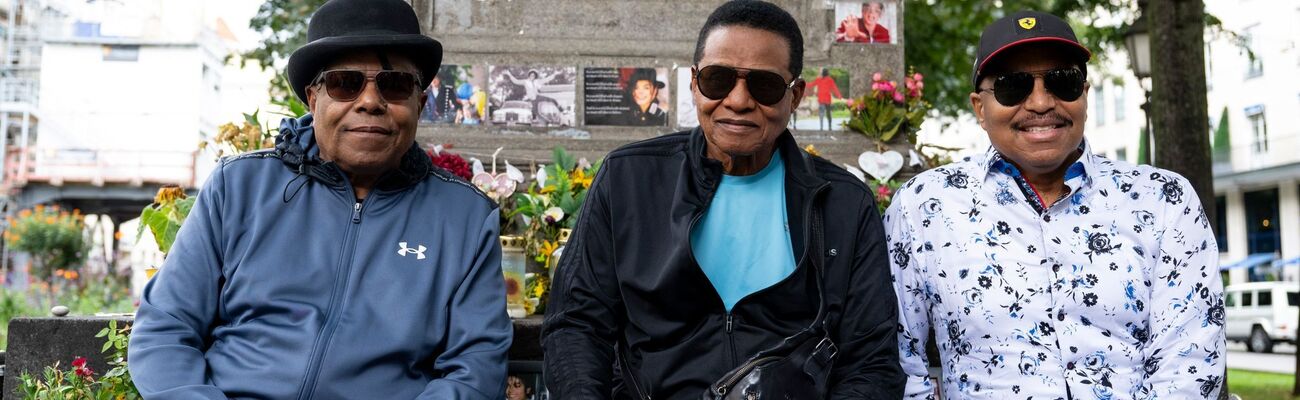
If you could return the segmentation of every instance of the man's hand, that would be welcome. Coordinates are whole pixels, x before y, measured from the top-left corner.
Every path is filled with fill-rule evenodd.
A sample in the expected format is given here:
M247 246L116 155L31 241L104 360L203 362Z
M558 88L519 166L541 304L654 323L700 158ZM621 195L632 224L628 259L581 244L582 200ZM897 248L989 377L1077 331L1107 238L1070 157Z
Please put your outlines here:
M843 21L841 25L844 30L846 38L851 41L855 41L863 36L863 33L860 28L860 24L861 18L850 16Z

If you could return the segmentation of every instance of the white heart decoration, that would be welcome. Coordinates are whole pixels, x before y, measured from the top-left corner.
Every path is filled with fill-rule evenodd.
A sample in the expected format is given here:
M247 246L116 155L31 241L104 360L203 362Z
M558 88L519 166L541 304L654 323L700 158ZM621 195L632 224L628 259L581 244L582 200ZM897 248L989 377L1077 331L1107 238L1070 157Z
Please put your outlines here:
M859 157L858 161L859 165L864 172L874 178L881 181L886 181L900 171L904 163L904 157L900 153L891 150L884 153L880 153L869 151L862 153Z

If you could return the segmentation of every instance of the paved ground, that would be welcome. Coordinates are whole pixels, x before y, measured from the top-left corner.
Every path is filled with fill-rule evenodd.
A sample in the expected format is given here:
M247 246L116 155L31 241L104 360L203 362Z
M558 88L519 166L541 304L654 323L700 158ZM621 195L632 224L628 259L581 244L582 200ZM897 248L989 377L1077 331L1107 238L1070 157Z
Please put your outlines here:
M1244 343L1228 342L1228 349L1227 361L1228 368L1289 374L1295 374L1295 365L1296 349L1295 345L1279 344L1274 346L1274 352L1270 354L1253 353L1247 352Z

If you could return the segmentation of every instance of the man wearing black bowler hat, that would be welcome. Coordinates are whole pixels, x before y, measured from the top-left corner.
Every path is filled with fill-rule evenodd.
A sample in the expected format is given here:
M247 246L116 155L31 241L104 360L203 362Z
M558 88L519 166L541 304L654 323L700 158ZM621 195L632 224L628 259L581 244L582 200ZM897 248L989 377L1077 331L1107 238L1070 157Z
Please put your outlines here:
M1218 397L1225 372L1224 302L1217 264L1218 250L1201 205L1186 179L1166 170L1107 159L1092 153L1084 136L1087 106L1086 64L1090 55L1066 22L1050 14L1022 10L995 21L982 34L975 62L970 99L974 114L993 144L983 156L922 173L899 189L885 217L900 313L899 345L903 368L909 374L907 398L928 399L934 392L925 352L929 329L934 329L942 369L939 385L945 399L1185 399Z
M440 66L442 45L422 34L412 7L400 0L331 0L311 16L307 43L291 55L287 74L296 94L308 105L311 115L283 122L275 149L224 158L205 184L162 269L145 289L129 348L129 364L136 386L145 398L408 399L499 399L506 372L505 356L511 340L511 326L505 312L504 285L499 265L498 208L472 186L435 166L413 140L424 93Z

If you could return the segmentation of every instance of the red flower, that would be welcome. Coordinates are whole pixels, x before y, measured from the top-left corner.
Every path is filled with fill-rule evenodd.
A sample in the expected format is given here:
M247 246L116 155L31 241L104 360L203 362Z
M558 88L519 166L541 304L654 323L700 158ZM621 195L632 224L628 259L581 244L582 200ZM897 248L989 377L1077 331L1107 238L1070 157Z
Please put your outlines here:
M86 366L88 360L84 357L77 357L73 360L72 365L74 368L74 373L78 376L89 379L93 377L93 371Z
M444 151L439 154L435 154L431 149L427 153L432 160L433 164L467 180L471 179L471 170L470 166L464 158L456 154Z

